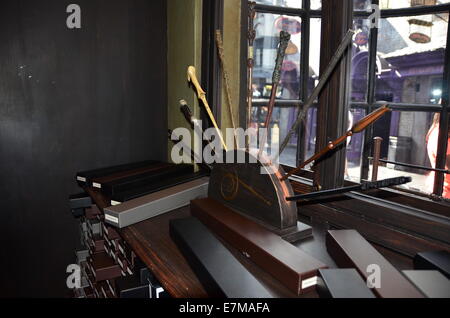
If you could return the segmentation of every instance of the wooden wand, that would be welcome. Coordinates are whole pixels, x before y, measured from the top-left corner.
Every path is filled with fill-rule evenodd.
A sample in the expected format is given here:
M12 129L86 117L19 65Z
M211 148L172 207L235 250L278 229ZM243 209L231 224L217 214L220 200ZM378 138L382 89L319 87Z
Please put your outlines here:
M247 72L247 81L248 85L247 92L247 128L251 128L251 118L253 103L253 80L254 58L254 43L256 36L256 31L254 26L254 22L256 15L256 9L255 11L256 2L252 1L248 3L249 8L248 9L249 12L248 17L248 24L249 28L247 38L248 36L248 49ZM245 141L247 150L250 146L250 139L248 136Z
M278 49L272 81L272 86L270 98L268 106L268 113L265 121L265 125L266 133L262 137L260 144L259 157L264 150L268 135L274 107L275 103L276 96L279 84L281 79L281 75L282 67L285 55L291 36L288 32L284 31L280 31L280 43Z
M341 144L345 142L347 138L353 136L354 134L362 132L379 119L386 113L390 111L390 108L386 105L385 105L367 116L353 126L346 134L331 142L323 149L304 162L298 167L290 172L281 179L282 181L286 180L291 176L299 171L309 164L321 158Z
M234 131L234 137L236 148L239 149L239 143L237 135L236 126L234 117L234 113L232 99L231 95L230 82L225 60L223 42L221 32L220 30L216 30L216 43L218 51L218 54L222 70L224 80L225 88L228 104L228 110L229 110L232 127Z

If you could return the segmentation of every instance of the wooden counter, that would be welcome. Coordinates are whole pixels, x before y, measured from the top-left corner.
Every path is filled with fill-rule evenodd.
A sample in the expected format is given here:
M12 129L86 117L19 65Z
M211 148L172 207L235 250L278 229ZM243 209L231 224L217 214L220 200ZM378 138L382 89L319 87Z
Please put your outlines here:
M165 290L174 297L181 298L204 298L208 296L203 287L169 235L169 221L173 219L182 218L190 216L190 208L187 206L119 230L121 237L129 244L136 254L149 268L160 282ZM268 290L275 297L297 297L280 283L258 267L236 250L221 240L231 252ZM294 245L332 268L337 266L326 251L325 240L326 227L321 224L313 224L313 238L305 240ZM392 252L376 246L379 251L400 270L412 269L412 260L397 253ZM102 210L109 205L109 201L99 192L91 188L85 188L86 192L90 195L97 206ZM301 297L314 298L318 297L316 293L312 292Z

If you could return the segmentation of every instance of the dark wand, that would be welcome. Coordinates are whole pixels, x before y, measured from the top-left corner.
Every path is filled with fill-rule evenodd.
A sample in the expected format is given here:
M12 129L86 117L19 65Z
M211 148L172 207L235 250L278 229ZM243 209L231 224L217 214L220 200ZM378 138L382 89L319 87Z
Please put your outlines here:
M280 31L280 43L278 49L272 81L272 86L270 98L268 106L268 113L265 121L265 125L266 133L262 137L260 144L260 148L259 155L261 155L264 150L265 144L267 140L268 133L274 107L275 103L276 96L281 76L282 67L285 55L291 36L288 32L284 31Z
M353 186L336 189L322 191L305 194L289 197L286 198L287 201L296 201L317 199L332 196L339 194L348 193L354 191L365 191L401 185L408 183L412 181L412 177L398 177L396 178L392 178L379 181L361 183L363 184Z

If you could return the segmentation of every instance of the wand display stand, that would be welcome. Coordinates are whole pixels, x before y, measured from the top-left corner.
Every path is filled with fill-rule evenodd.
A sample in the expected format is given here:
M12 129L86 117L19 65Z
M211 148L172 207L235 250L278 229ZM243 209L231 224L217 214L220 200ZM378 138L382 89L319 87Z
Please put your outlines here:
M294 193L289 180L281 181L284 172L281 167L276 167L267 160L257 160L257 150L248 152L243 150L235 150L227 153L227 158L234 156L234 162L246 162L244 163L231 163L215 164L211 173L208 193L209 197L219 202L256 222L290 242L294 242L312 236L312 228L305 224L298 222L297 206L296 202L289 202L285 199Z

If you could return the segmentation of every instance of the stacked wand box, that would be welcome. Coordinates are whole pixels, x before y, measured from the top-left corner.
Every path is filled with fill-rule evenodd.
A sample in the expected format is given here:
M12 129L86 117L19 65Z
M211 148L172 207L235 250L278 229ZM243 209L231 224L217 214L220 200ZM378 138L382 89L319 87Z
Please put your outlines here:
M105 214L97 208L86 193L70 196L70 207L72 215L80 221L80 232L81 242L85 249L77 252L77 262L80 266L82 275L80 288L74 290L74 296L80 298L156 298L169 297L156 279L143 263L138 259L130 247L122 238L119 230L105 223ZM127 201L186 182L185 180L195 180L203 174L194 173L193 166L168 164L154 161L143 161L135 163L81 172L76 175L77 183L84 188L89 187L95 189L112 201L111 205Z
M81 271L81 284L80 288L74 290L74 297L79 298L160 298L169 297L157 280L144 264L140 261L130 247L121 237L117 230L105 223L103 215L96 206L90 206L85 208L84 214L78 216L80 223L80 235L82 244L86 248L76 252L77 263L80 267Z

